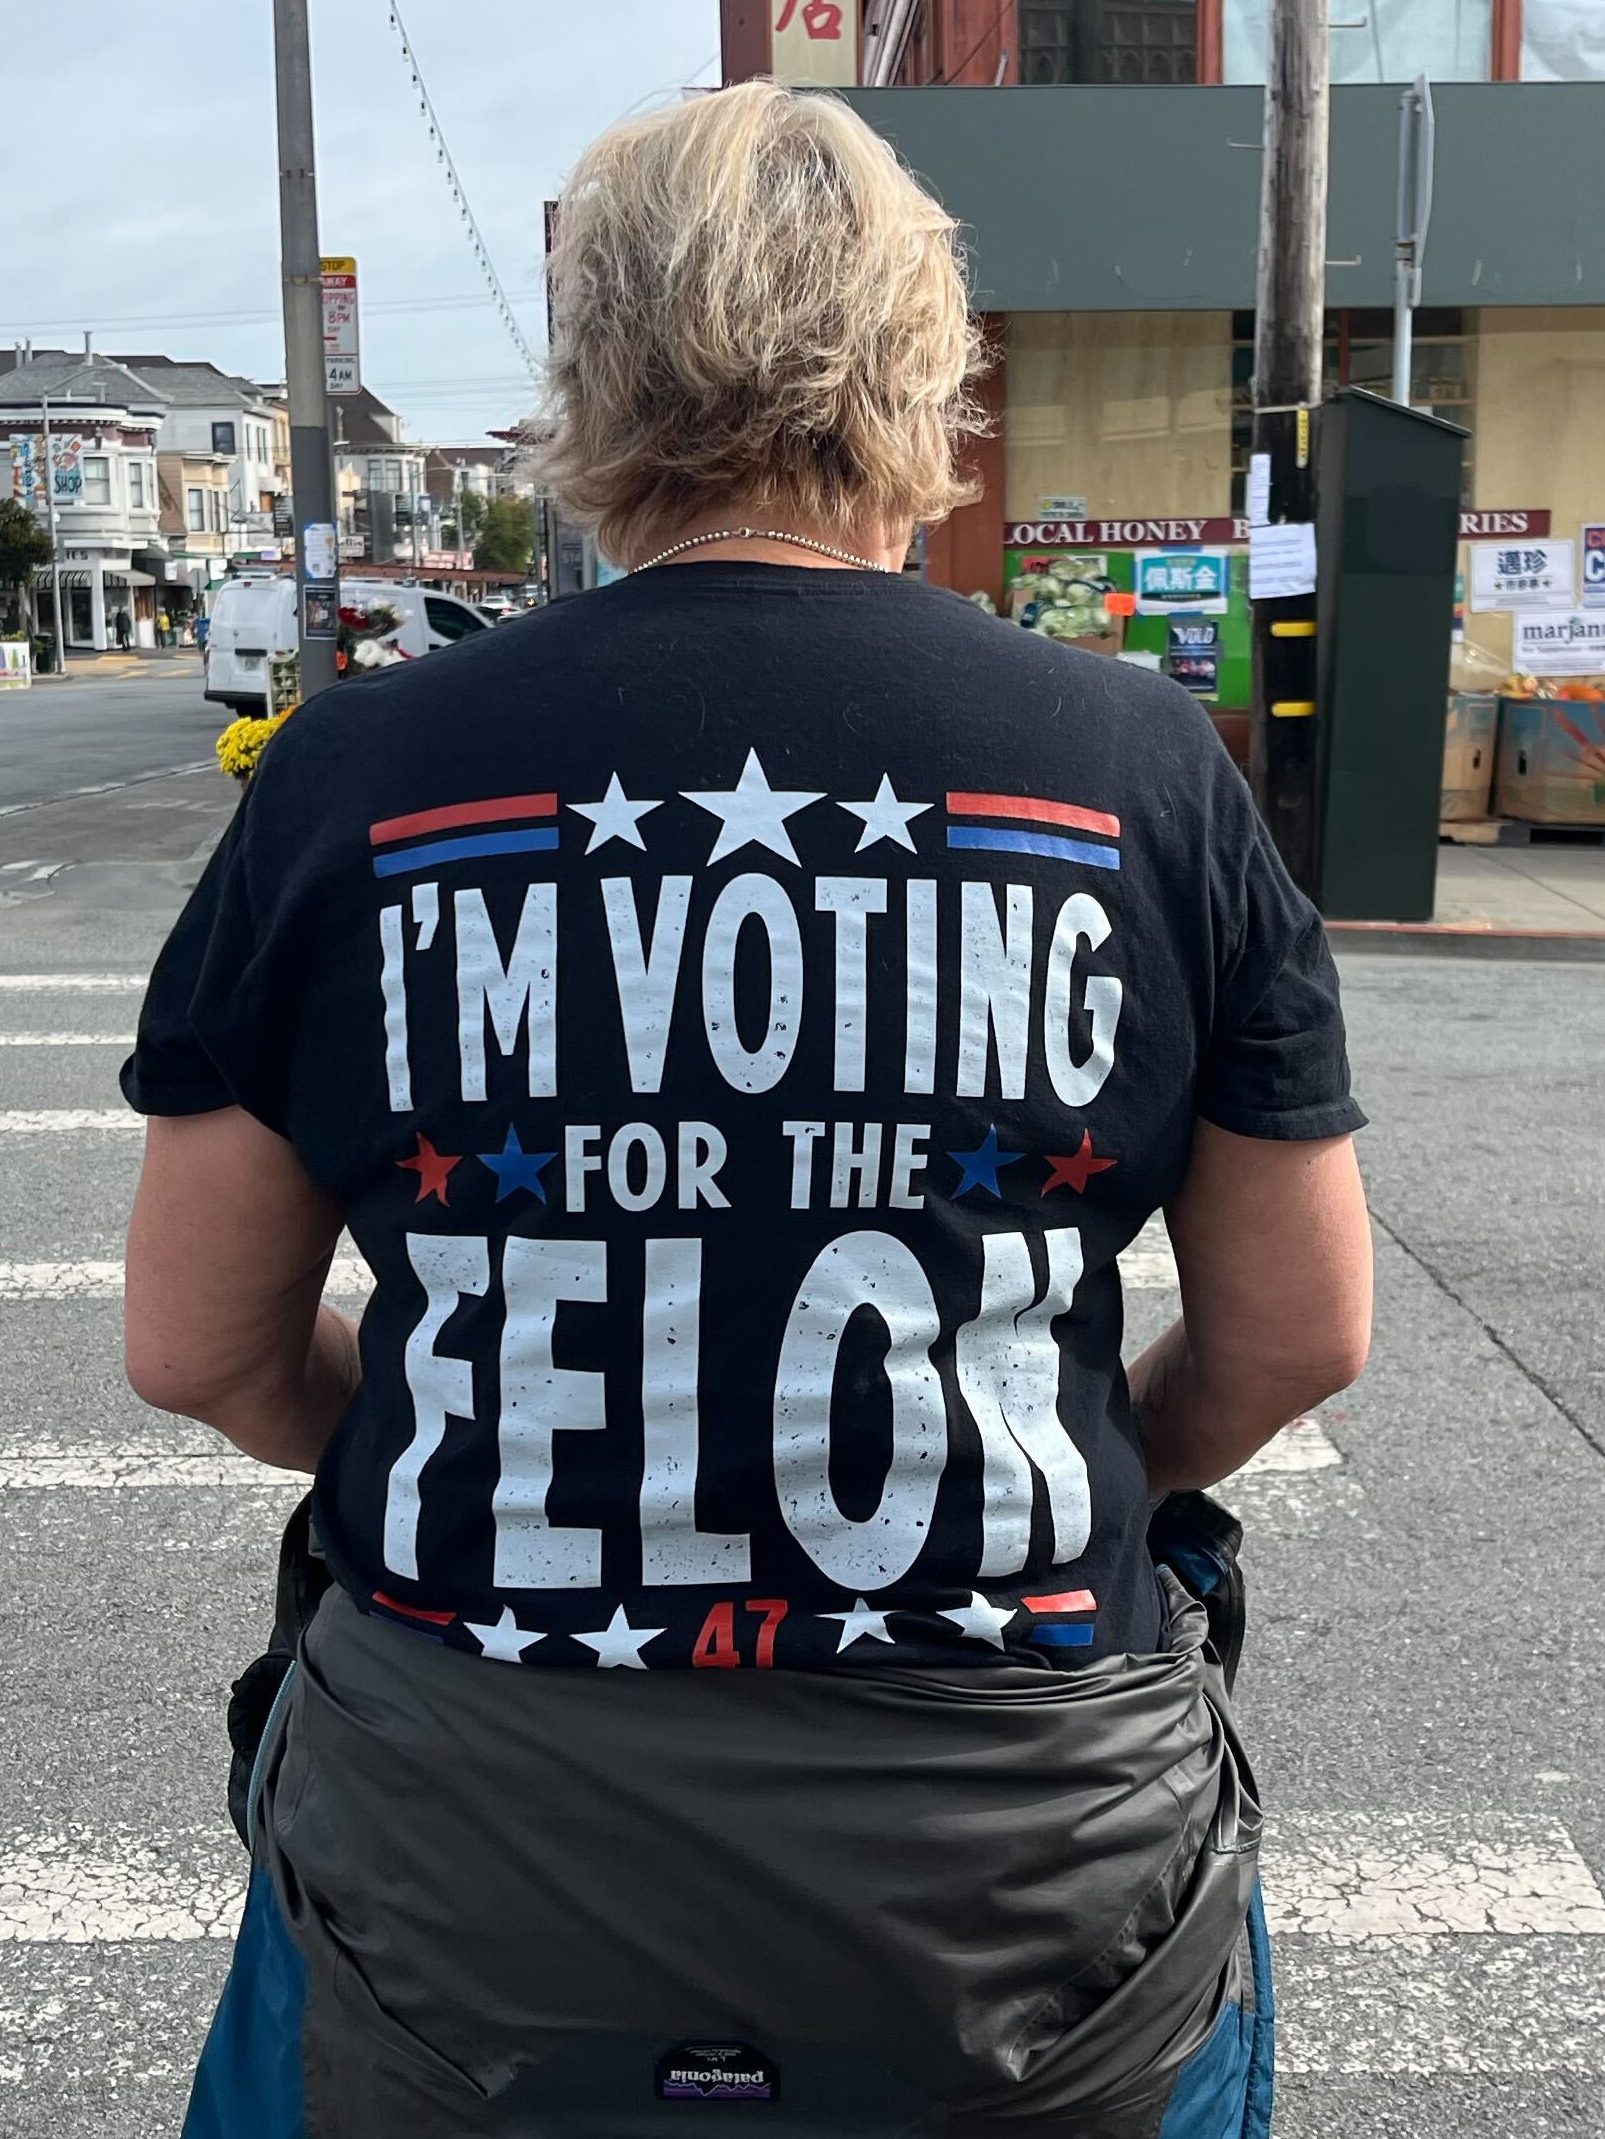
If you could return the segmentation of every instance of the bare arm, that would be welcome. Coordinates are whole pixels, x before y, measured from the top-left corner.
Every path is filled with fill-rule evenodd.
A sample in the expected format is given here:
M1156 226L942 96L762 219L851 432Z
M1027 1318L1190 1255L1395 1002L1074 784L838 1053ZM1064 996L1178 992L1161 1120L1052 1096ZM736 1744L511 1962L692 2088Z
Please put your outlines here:
M1184 1316L1135 1363L1129 1378L1155 1492L1206 1486L1229 1474L1293 1418L1348 1385L1363 1370L1370 1339L1372 1252L1364 1195L1351 1137L1304 1143L1244 1138L1200 1121L1189 1175L1165 1214L1178 1264Z
M282 1467L311 1471L360 1380L356 1332L350 1320L318 1304L341 1224L341 1214L309 1178L291 1146L238 1107L187 1117L149 1120L144 1166L130 1225L127 1256L125 1355L129 1382L146 1403L212 1424L251 1457Z

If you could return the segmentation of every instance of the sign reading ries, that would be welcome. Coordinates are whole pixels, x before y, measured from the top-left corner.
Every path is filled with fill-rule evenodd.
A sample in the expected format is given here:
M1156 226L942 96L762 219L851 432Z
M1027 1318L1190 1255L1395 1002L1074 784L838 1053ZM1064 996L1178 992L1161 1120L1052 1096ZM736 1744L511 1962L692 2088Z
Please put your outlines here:
M322 304L326 389L332 395L359 393L361 389L357 275L355 258L344 256L328 256L321 258Z

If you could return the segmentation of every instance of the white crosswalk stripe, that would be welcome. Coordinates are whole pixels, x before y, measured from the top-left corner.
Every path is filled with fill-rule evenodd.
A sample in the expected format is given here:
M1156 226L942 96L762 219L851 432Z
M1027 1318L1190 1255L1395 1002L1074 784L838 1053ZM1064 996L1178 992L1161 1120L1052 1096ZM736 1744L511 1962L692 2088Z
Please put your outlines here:
M0 1301L62 1301L76 1299L119 1299L124 1292L125 1266L122 1260L103 1259L80 1261L0 1261ZM372 1276L366 1265L354 1257L337 1256L331 1267L327 1288L328 1295L341 1300L361 1300L372 1291Z
M106 1047L129 1048L134 1044L133 1033L56 1032L24 1032L12 1034L0 1034L0 1047L19 1048Z
M0 1110L0 1138L29 1135L50 1136L96 1134L122 1135L143 1133L144 1119L128 1109L58 1109Z
M41 972L37 973L0 973L0 993L45 993L52 992L130 994L143 994L148 981L145 975L122 973Z

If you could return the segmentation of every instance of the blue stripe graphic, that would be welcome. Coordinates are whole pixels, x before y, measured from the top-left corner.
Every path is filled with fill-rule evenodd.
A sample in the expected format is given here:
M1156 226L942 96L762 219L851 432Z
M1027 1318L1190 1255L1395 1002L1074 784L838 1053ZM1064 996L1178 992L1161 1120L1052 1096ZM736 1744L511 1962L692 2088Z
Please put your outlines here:
M1093 1645L1094 1627L1088 1623L1077 1624L1049 1623L1034 1625L1028 1638L1037 1645L1076 1647Z
M555 850L560 838L555 826L532 830L492 833L437 841L373 856L374 875L384 877L413 872L433 865L482 856Z
M953 849L980 849L1039 855L1118 871L1121 865L1119 851L1112 847L1096 846L1044 834L984 827L949 827L946 844Z

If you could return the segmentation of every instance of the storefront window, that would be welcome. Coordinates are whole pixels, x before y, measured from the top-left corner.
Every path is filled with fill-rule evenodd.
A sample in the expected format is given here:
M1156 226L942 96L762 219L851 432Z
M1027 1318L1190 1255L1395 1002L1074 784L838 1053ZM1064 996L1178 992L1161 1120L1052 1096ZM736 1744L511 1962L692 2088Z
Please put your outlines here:
M1417 312L1412 351L1411 406L1471 429L1474 409L1474 344L1466 314L1446 307ZM1323 371L1325 390L1352 384L1391 398L1393 357L1392 315L1384 310L1354 310L1328 314ZM1232 510L1244 510L1252 431L1253 313L1244 310L1233 316L1232 391ZM1473 440L1467 439L1463 468L1463 501L1471 504L1474 491Z
M1522 22L1521 76L1526 81L1605 80L1605 9L1598 0L1525 0Z
M1019 79L1023 84L1098 83L1157 85L1194 82L1197 77L1197 0L1019 0Z
M1119 515L1219 515L1228 511L1232 333L1230 313L1019 313L1011 318L1008 343L1004 518L1019 521L1061 515L1044 501L1068 497L1082 499L1091 518Z
M1333 12L1359 27L1334 27L1330 41L1330 73L1334 83L1407 82L1424 73L1433 81L1484 81L1490 79L1494 0L1366 0ZM1223 0L1224 79L1233 83L1259 83L1264 81L1269 0ZM1599 0L1549 0L1551 4L1594 14ZM1530 16L1536 0L1526 0Z

